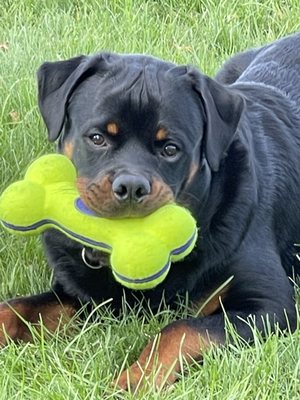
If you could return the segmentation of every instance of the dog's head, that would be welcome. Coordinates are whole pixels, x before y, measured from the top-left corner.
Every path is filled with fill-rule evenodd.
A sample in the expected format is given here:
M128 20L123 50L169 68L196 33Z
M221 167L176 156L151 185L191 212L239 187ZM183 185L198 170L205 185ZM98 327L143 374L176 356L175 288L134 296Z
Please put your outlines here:
M43 64L38 72L39 104L51 141L59 139L59 149L72 159L78 170L78 188L83 199L90 208L106 217L140 216L148 214L169 201L180 201L184 193L190 190L198 197L197 202L201 199L201 186L197 178L204 171L217 171L224 156L234 137L243 107L243 100L235 91L216 82L190 67L174 65L148 56L102 53L92 56L82 56L63 61ZM196 193L191 187L197 187Z

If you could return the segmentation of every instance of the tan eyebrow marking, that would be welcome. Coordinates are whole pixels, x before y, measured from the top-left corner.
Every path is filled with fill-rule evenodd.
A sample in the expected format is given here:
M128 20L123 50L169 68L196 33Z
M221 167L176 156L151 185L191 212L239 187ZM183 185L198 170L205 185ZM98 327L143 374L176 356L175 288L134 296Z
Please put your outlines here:
M119 132L119 127L116 123L112 122L111 122L109 123L108 123L106 127L107 131L109 134L114 136L118 134Z
M165 140L167 137L168 133L166 129L164 128L160 128L156 133L155 137L157 141Z

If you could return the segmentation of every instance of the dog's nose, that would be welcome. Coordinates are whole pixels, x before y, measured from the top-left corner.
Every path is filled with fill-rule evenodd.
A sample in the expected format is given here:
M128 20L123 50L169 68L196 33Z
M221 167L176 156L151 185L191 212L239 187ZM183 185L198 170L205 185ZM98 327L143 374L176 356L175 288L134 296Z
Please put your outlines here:
M127 201L128 202L133 202L137 203L142 201L146 196L150 194L151 190L151 186L149 181L144 177L140 175L122 174L115 178L112 184L112 190L114 195L118 201L123 202Z

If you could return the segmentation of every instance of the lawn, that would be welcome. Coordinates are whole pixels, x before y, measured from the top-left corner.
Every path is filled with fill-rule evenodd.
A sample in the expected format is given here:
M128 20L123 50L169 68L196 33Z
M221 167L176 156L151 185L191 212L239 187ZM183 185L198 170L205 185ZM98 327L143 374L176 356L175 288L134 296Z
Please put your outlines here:
M297 0L198 0L123 0L78 0L74 1L62 0L1 0L0 31L0 188L21 177L26 166L32 159L56 148L47 142L45 129L38 111L35 74L38 67L44 60L57 60L80 54L93 53L103 49L113 51L147 53L179 63L196 65L208 75L213 75L225 59L231 55L248 47L257 46L300 29L299 4ZM105 304L97 308L98 322L92 323L88 320L81 328L74 322L59 334L50 335L43 330L35 334L33 344L11 344L0 351L0 399L90 400L95 399L215 399L260 399L298 399L300 395L300 332L279 338L276 334L263 343L258 335L254 347L245 346L238 340L228 349L215 350L205 355L203 366L191 365L187 374L170 389L156 394L151 388L138 396L116 392L110 383L123 366L135 359L146 342L163 326L177 317L174 313L163 309L158 316L146 314L138 321L133 310L127 310L120 322L114 319ZM41 292L49 287L52 275L46 265L39 239L23 239L12 237L1 230L0 237L0 299ZM181 313L186 316L189 311L182 305Z

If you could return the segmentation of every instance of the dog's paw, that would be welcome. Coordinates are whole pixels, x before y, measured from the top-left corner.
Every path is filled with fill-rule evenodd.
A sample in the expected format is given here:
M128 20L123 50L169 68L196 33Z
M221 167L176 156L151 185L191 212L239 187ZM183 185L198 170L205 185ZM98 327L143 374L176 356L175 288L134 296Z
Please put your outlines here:
M166 368L161 364L155 364L143 366L137 361L124 371L123 371L119 377L115 382L115 386L122 390L128 391L131 393L135 393L144 389L146 390L150 388L153 390L159 391L173 384L176 380L177 376L174 368Z
M178 373L182 372L183 366L186 364L202 358L202 352L211 347L212 342L208 338L207 333L201 335L197 328L188 320L181 320L170 324L157 335L154 340L145 347L137 361L134 363L119 376L115 383L116 387L133 393L143 388L148 387L152 389L160 390L172 385L177 379Z

